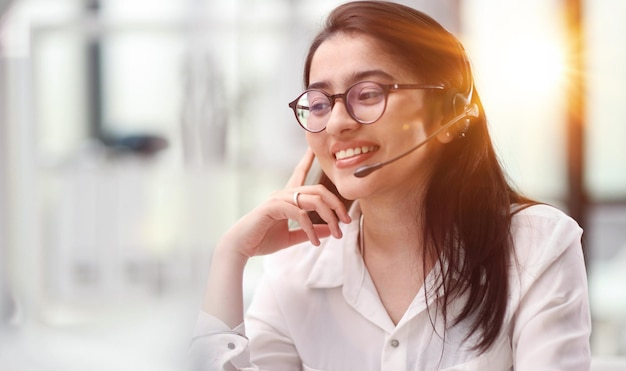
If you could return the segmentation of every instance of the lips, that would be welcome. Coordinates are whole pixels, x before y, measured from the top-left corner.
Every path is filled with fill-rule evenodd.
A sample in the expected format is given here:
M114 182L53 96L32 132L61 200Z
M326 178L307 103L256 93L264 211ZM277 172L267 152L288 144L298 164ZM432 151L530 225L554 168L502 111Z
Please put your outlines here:
M334 153L336 160L342 160L370 152L374 151L378 148L374 146L358 146L358 147L343 149Z

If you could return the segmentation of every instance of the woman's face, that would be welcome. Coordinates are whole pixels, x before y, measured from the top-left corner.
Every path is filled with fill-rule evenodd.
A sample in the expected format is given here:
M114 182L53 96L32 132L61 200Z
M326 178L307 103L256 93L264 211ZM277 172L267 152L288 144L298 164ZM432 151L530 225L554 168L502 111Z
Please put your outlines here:
M354 171L359 167L389 160L410 150L424 140L436 125L430 121L441 118L432 116L434 110L424 105L424 90L400 89L389 93L385 114L373 124L361 125L350 117L342 99L336 101L325 130L318 133L307 133L307 141L317 158L322 169L334 183L341 194L348 199L358 199L394 197L405 198L422 188L436 153L433 147L440 145L434 140L401 159L383 167L362 178L354 177ZM374 39L363 35L337 34L322 43L313 56L309 77L310 84L332 95L344 93L349 87L360 81L372 81L384 84L417 84L422 82L379 48Z

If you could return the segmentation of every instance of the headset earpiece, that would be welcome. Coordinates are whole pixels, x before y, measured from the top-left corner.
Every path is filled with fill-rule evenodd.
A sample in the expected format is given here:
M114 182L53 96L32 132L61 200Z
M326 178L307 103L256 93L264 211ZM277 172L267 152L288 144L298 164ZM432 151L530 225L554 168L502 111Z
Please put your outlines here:
M467 95L462 93L455 89L449 89L444 99L443 108L444 106L444 123L448 120L461 116L464 118L458 120L458 122L451 127L447 132L447 137L464 137L468 130L471 122L471 118L477 116L470 101L471 98Z
M464 95L460 93L455 93L452 98L452 102L451 103L453 111L452 112L452 117L462 114L462 113L467 111L469 103L468 99L469 98Z
M469 98L466 94L461 93L457 90L453 88L448 88L446 93L444 97L443 107L443 111L444 119L448 119L459 115L468 110L468 106L470 105Z

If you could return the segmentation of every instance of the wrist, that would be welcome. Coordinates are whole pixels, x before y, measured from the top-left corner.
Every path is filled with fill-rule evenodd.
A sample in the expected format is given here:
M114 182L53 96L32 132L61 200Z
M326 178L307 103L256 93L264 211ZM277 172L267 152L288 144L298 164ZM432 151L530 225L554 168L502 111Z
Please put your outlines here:
M213 261L219 261L221 265L225 263L225 266L239 266L243 267L248 262L249 257L242 253L237 249L236 244L230 242L226 240L221 240L215 247L213 251Z

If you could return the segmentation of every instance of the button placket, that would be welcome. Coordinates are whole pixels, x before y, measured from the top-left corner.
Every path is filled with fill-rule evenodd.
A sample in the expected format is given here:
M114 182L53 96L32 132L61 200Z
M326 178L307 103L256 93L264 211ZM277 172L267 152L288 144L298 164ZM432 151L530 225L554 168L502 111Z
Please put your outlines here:
M390 371L400 371L407 370L407 344L406 332L401 329L393 333L389 334L385 341L382 353L381 366L381 370Z

